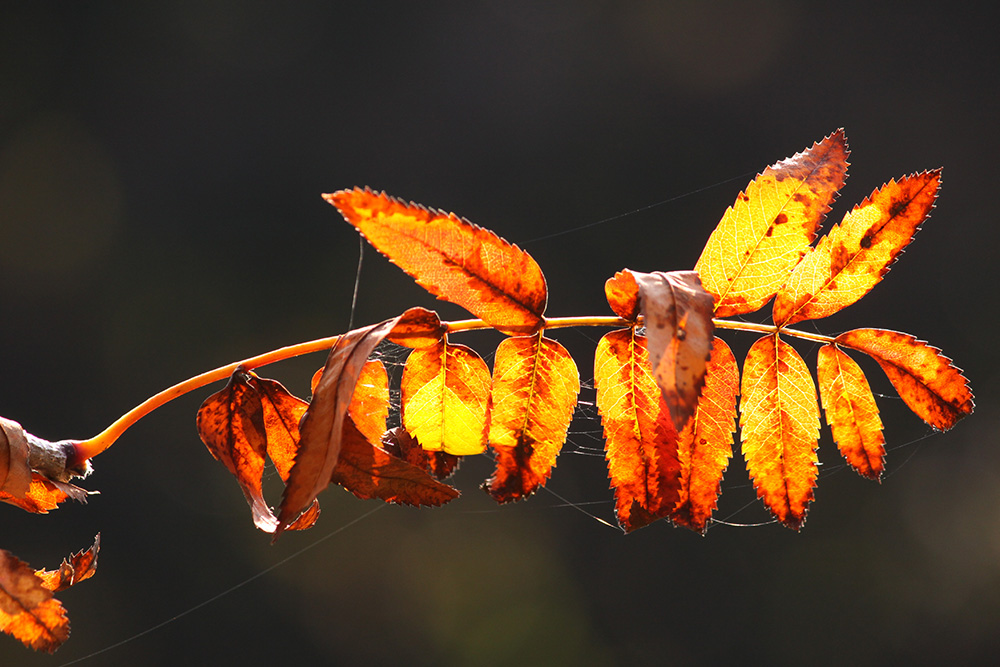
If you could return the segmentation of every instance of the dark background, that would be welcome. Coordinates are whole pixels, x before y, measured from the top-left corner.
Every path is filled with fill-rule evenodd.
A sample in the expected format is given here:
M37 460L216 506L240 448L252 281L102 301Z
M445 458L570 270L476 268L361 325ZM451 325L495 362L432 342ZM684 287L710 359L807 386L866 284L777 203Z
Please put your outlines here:
M134 427L103 457L86 485L101 491L86 507L70 503L44 517L0 506L0 545L38 567L50 567L103 532L101 566L96 578L60 595L73 621L73 636L55 657L35 654L0 636L1 665L60 665L148 630L276 564L280 566L216 601L82 664L421 664L448 665L729 664L740 661L780 664L992 664L1000 647L1000 458L997 446L995 307L999 51L992 21L958 3L609 3L605 2L279 3L201 0L167 3L4 3L0 15L0 413L51 439L91 435L145 397L192 374L279 346L343 332L348 324L359 242L319 193L361 184L461 214L526 247L547 273L551 315L608 314L602 282L623 266L645 271L690 268L725 208L756 171L845 126L855 163L832 221L886 180L917 170L945 166L942 196L932 218L883 283L865 300L817 326L826 334L866 325L904 330L940 346L966 371L977 394L977 412L948 434L933 434L900 403L876 366L866 364L886 421L889 474L880 486L845 470L824 426L817 500L804 530L715 526L704 539L661 522L626 537L547 493L498 510L476 486L490 473L486 457L467 461L456 482L466 493L446 509L418 510L380 506L332 488L322 495L323 517L312 532L285 535L276 547L254 527L237 485L199 442L193 416L209 389L184 397ZM599 425L586 408L549 486L585 511L614 521L603 460L579 454ZM369 248L362 272L356 324L375 322L432 299ZM738 454L727 471L719 516L742 524L768 521L750 489ZM322 354L265 370L302 396ZM558 331L589 382L596 331ZM597 226L579 227L679 196L674 201ZM755 337L726 333L739 356ZM498 339L469 338L487 356ZM813 367L815 348L796 344Z

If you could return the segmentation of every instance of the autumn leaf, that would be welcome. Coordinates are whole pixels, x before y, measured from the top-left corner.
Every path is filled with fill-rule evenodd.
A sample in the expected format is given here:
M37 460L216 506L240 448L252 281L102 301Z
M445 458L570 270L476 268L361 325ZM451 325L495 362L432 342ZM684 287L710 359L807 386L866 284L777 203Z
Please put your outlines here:
M406 203L381 193L356 188L324 195L325 199L339 210L346 220L357 228L372 245L438 298L460 305L493 327L508 335L524 335L534 333L541 327L547 299L546 283L540 268L530 255L491 232L453 214Z
M369 442L378 443L387 429L387 422L389 411L389 380L384 364L378 360L368 360L362 367L355 386L355 390L348 408L348 413L357 428Z
M414 350L407 359L401 379L401 409L403 425L410 434L417 439L424 449L459 455L481 454L486 448L487 414L491 384L490 372L482 358L469 347L450 343L446 337L435 346Z
M820 397L833 437L845 459L861 476L878 481L884 471L885 442L882 433L882 424L872 391L863 372L856 362L834 344L828 344L820 348L817 363L817 373Z
M605 293L609 304L614 312L621 318L630 322L635 322L640 313L638 286L633 272L627 269L618 272L605 282Z
M429 451L421 447L418 441L414 438L401 427L396 427L387 431L382 437L381 446L385 451L412 464L429 472L435 478L443 481L452 475L457 469L461 461L461 457L441 451Z
M907 334L879 329L857 329L840 334L835 340L836 344L866 353L877 361L907 406L924 421L936 429L947 430L953 427L959 419L973 412L974 400L965 377L940 350Z
M0 491L0 501L13 505L32 513L45 514L54 509L61 503L68 499L72 499L85 504L89 496L98 492L88 491L72 484L53 481L36 472L32 471L28 490L23 496L19 497Z
M58 600L53 597L53 592L44 586L42 579L37 576L32 568L5 550L0 550L0 630L11 635L32 649L53 653L70 636L69 622L64 609Z
M646 337L636 334L634 327L610 332L599 341L595 354L594 371L597 404L604 427L606 455L611 483L616 498L616 515L619 523L627 533L668 515L678 503L680 467L677 456L677 435L660 391L653 377L649 363Z
M0 417L0 494L0 498L7 496L15 498L23 498L28 491L31 481L31 472L28 461L29 453L24 429L16 422Z
M442 340L447 330L436 312L420 307L412 307L402 314L385 339L396 344L414 349L433 346Z
M776 335L768 335L759 339L749 350L744 367L741 389L740 422L744 458L758 495L776 518L789 528L798 529L804 524L809 504L814 498L818 459L816 455L819 427L819 411L814 383L807 367L796 351Z
M879 282L931 212L940 186L941 170L937 169L902 178L899 182L891 181L873 193L844 217L795 268L775 299L773 318L778 326L787 326L800 321L828 316L859 300Z
M684 526L703 534L717 505L723 474L732 455L732 446L736 415L736 398L739 393L740 377L735 357L726 343L716 336L713 341L712 353L706 369L705 382L695 415L678 436L677 451L679 469L678 504L669 517L677 525Z
M539 335L508 338L501 342L495 356L491 401L491 420L489 430L489 443L495 454L495 472L482 486L497 502L504 503L526 498L543 485L550 475L565 439L580 388L578 371L575 363L565 348L556 341Z
M716 317L724 317L758 310L781 288L789 274L807 250L846 177L848 151L844 131L838 130L810 148L769 167L753 181L726 212L708 241L695 267L706 290L714 296Z
M675 429L683 429L695 410L704 380L706 363L710 355L714 328L712 320L713 308L712 297L702 287L697 273L689 271L647 273L631 272L637 284L639 301L648 339L649 360L656 380L670 413Z
M43 586L53 592L58 592L63 590L92 577L96 572L98 556L100 549L100 534L98 534L93 545L87 549L74 553L64 559L58 570L39 570L35 571L36 576L40 579Z

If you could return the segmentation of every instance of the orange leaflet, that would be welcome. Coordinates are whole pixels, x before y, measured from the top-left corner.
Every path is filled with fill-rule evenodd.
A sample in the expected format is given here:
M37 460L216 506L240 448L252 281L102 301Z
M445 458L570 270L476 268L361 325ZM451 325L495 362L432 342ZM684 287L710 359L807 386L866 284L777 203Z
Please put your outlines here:
M578 370L571 356L558 342L538 334L533 336L509 338L501 342L496 352L491 400L492 407L488 441L495 454L496 471L483 487L497 502L504 503L525 498L535 492L548 479L565 439L580 388Z
M14 637L32 649L53 653L69 636L69 622L64 609L49 589L45 587L32 568L5 550L0 550L0 630Z
M797 266L775 299L773 317L776 324L785 326L804 320L828 316L859 300L879 282L931 212L940 186L941 169L903 177L898 183L893 180L874 192L850 212L820 240L813 252L807 254Z
M530 255L491 232L453 214L406 203L381 193L356 188L324 195L325 199L339 210L346 220L357 228L372 245L438 298L460 305L502 332L512 336L535 333L541 326L547 299L547 288L541 269Z
M399 426L386 432L382 437L381 446L385 451L431 473L437 480L444 480L451 476L457 469L461 461L461 457L441 451L429 451L422 448L415 438Z
M668 515L677 506L680 468L677 456L677 435L660 391L650 371L646 338L636 334L634 328L611 331L599 341L595 354L594 371L597 404L604 426L606 455L611 483L616 499L616 514L620 525L627 533Z
M613 311L620 317L631 322L636 321L640 312L638 287L633 272L628 269L625 269L606 281L605 286L606 298Z
M446 329L436 312L420 307L414 307L407 310L399 319L386 338L396 344L411 348L421 348L435 345L444 338Z
M384 364L378 360L369 360L362 366L348 410L350 417L359 430L370 443L379 443L385 431L389 412L389 390L388 377Z
M468 346L450 344L445 337L436 346L415 350L407 359L401 379L401 409L403 425L425 450L441 451L457 455L481 454L486 448L487 413L491 384L490 372L482 358Z
M834 344L822 346L818 352L817 373L820 396L833 437L846 460L861 476L878 481L884 471L885 442L882 432L882 424L872 391L863 372L856 362Z
M775 335L768 335L758 340L750 349L744 366L741 390L740 423L744 457L758 495L776 518L789 528L798 529L804 524L809 504L813 499L817 472L816 450L819 432L819 411L814 383L806 365L794 349Z
M648 338L649 358L653 373L670 413L675 429L681 430L695 411L704 379L706 363L710 355L714 328L712 320L713 304L712 297L702 287L697 273L689 271L647 273L631 272L638 286L638 295Z
M439 506L459 496L457 489L436 480L424 469L369 443L349 417L344 423L342 447L337 465L332 473L331 481L344 487L361 499L377 498L387 502L414 505Z
M777 292L808 248L846 177L848 152L845 134L841 129L802 152L769 167L753 181L726 212L708 241L695 267L706 290L715 297L716 316L723 317L758 310Z
M92 577L96 572L98 556L100 548L100 534L98 534L93 545L89 548L75 553L64 559L58 570L38 570L34 573L41 581L43 586L53 592L58 592Z
M675 523L704 534L713 512L716 508L723 474L732 455L732 446L736 415L736 398L739 393L740 376L736 360L727 344L719 338L714 338L711 356L706 371L705 382L695 415L678 437L677 453L680 467L679 480L679 502L669 518Z
M973 412L974 406L973 395L964 376L940 350L907 334L879 329L857 329L840 335L834 341L839 345L864 352L877 361L907 406L929 425L941 430L949 430L961 418Z
M20 497L0 491L0 501L19 507L29 512L45 514L49 511L57 508L59 504L70 498L79 502L86 503L88 495L98 492L85 490L72 484L50 480L37 472L32 471L28 491Z

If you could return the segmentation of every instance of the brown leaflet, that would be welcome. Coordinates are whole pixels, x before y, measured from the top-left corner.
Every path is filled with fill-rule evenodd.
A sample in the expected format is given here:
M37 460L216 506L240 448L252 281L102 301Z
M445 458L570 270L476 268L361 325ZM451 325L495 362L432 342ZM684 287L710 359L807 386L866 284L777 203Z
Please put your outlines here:
M834 344L821 346L818 354L817 371L820 397L833 437L845 459L861 476L878 481L884 471L885 442L882 432L882 424L872 391L863 372L856 362Z
M298 450L281 503L275 538L304 510L312 504L318 494L328 486L340 452L347 410L353 396L357 380L368 357L381 340L388 334L399 319L398 317L380 323L351 331L338 337L331 350L318 383L314 391L313 399L303 416L300 430L301 438Z
M694 416L678 437L677 451L680 468L679 503L670 518L674 523L704 534L717 504L723 474L732 455L732 446L736 415L736 398L739 393L740 377L736 360L728 346L721 338L714 338L711 358L706 369L705 384Z
M744 366L741 388L740 423L744 457L758 495L776 518L788 527L797 530L804 524L810 503L814 498L818 462L816 451L819 433L819 414L815 386L808 368L794 349L775 335L767 335L755 342L749 351Z
M604 428L609 475L616 500L616 514L619 524L628 533L666 516L676 507L678 500L680 466L677 457L677 435L660 391L650 371L645 337L637 335L634 328L611 331L599 341L595 354L594 371L597 404Z
M412 307L403 314L387 336L387 340L399 345L415 349L436 345L444 336L447 330L436 312L420 307Z
M499 346L495 355L489 434L489 443L495 454L496 470L482 487L498 502L504 503L526 498L543 485L549 476L565 439L580 388L578 370L569 353L556 341L538 334L533 336L506 338Z
M757 311L776 293L807 250L846 177L848 152L845 135L842 128L809 148L769 167L753 181L726 212L709 239L695 267L706 290L715 297L716 315L720 317Z
M356 188L322 196L336 207L348 222L356 227L373 246L438 298L458 304L500 331L510 335L526 335L538 331L542 324L547 298L546 282L540 268L530 255L492 232L452 214L401 201L381 193Z
M422 448L419 443L403 427L397 427L387 431L382 437L381 446L387 452L412 464L428 471L437 479L443 481L452 475L457 469L461 461L461 457L441 451L429 451Z
M344 421L342 448L330 481L341 485L361 499L380 499L387 502L418 506L440 506L458 497L459 491L436 480L424 469L369 443L350 419Z
M714 327L712 320L713 308L712 296L702 288L698 274L692 271L646 273L630 272L637 283L639 300L646 328L650 363L676 429L681 430L694 413L704 380L706 363L710 356Z
M468 346L451 344L446 337L435 346L415 350L407 359L401 379L401 411L404 428L427 450L439 451L462 456L482 453L486 449L487 419L491 382L489 369L479 355Z
M963 417L974 412L974 399L966 378L939 349L904 333L878 329L857 329L842 334L835 339L836 344L866 353L877 361L907 406L929 425L940 430L949 430Z
M28 491L31 481L31 470L28 463L29 453L24 430L19 423L0 417L0 492L16 498L23 498Z
M16 638L30 648L53 653L70 635L69 622L64 609L49 589L45 587L32 568L5 550L0 550L0 630Z
M873 193L844 217L795 268L785 285L780 289L774 302L773 319L780 326L787 326L806 319L816 319L830 315L854 303L870 291L882 278L931 213L940 186L941 170L937 169L891 181Z
M65 558L58 570L38 570L34 573L41 581L43 586L53 592L58 592L63 590L92 577L96 572L98 556L100 549L100 534L98 533L93 544L90 548L77 552Z

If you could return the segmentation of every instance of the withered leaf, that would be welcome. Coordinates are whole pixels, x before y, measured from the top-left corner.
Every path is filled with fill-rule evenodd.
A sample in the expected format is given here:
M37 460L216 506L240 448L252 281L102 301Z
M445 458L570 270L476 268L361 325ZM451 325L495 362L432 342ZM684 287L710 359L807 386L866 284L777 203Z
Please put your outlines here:
M43 586L53 592L58 592L92 577L96 572L100 543L100 534L98 533L92 546L71 555L64 559L58 570L38 570L34 573L40 579Z
M421 348L435 345L443 339L446 329L436 312L420 307L414 307L407 310L399 319L386 338L393 343L410 348Z
M599 342L595 353L594 372L597 404L604 428L609 475L616 500L616 515L619 523L627 533L668 515L675 507L679 499L680 467L677 454L677 435L660 391L650 371L646 339L631 328L609 332Z
M649 358L654 377L661 391L676 430L682 430L695 411L704 379L706 364L710 356L714 327L712 320L713 308L713 297L702 288L698 274L692 271L647 273L631 272L637 284L639 300L648 339Z
M32 513L44 514L51 510L56 509L60 503L68 499L72 499L85 504L89 495L98 493L94 491L88 491L72 484L53 481L36 472L32 471L28 490L23 496L19 497L0 491L0 501L13 505Z
M842 128L809 148L769 167L753 181L726 212L709 239L695 267L706 290L715 297L716 316L722 317L759 310L781 287L789 274L807 250L846 177L848 152L845 135Z
M491 401L489 443L495 454L495 472L482 487L500 504L528 497L544 484L550 475L565 439L580 388L578 371L574 361L565 348L556 341L539 335L508 338L501 342L495 356Z
M19 423L0 417L0 493L15 498L22 498L27 494L31 481L31 472L28 461L29 453L24 430ZM5 496L0 495L0 500Z
M53 592L45 587L32 568L5 550L0 550L0 630L14 637L32 649L53 653L70 636L69 622L64 609L58 600L53 597Z
M461 461L461 457L441 451L429 451L420 446L420 443L401 427L396 427L387 431L382 437L381 446L387 452L429 472L437 479L443 481L452 475L457 469Z
M815 386L808 368L795 350L776 335L767 335L755 342L748 353L744 367L741 389L740 422L744 457L758 495L776 518L789 528L798 529L804 524L809 504L814 498L818 460L816 453L819 431L819 414Z
M631 322L635 322L640 313L638 286L632 271L626 269L617 273L605 282L605 293L609 304L613 311L620 317Z
M509 335L533 334L541 327L547 299L546 283L540 268L529 254L491 232L453 214L406 203L381 193L356 188L324 195L325 199L339 210L346 220L357 228L373 246L438 298L460 305L495 328Z
M939 349L904 333L878 329L857 329L840 334L835 341L839 345L866 353L877 361L907 406L929 425L940 430L949 430L963 417L974 412L974 400L966 378Z

